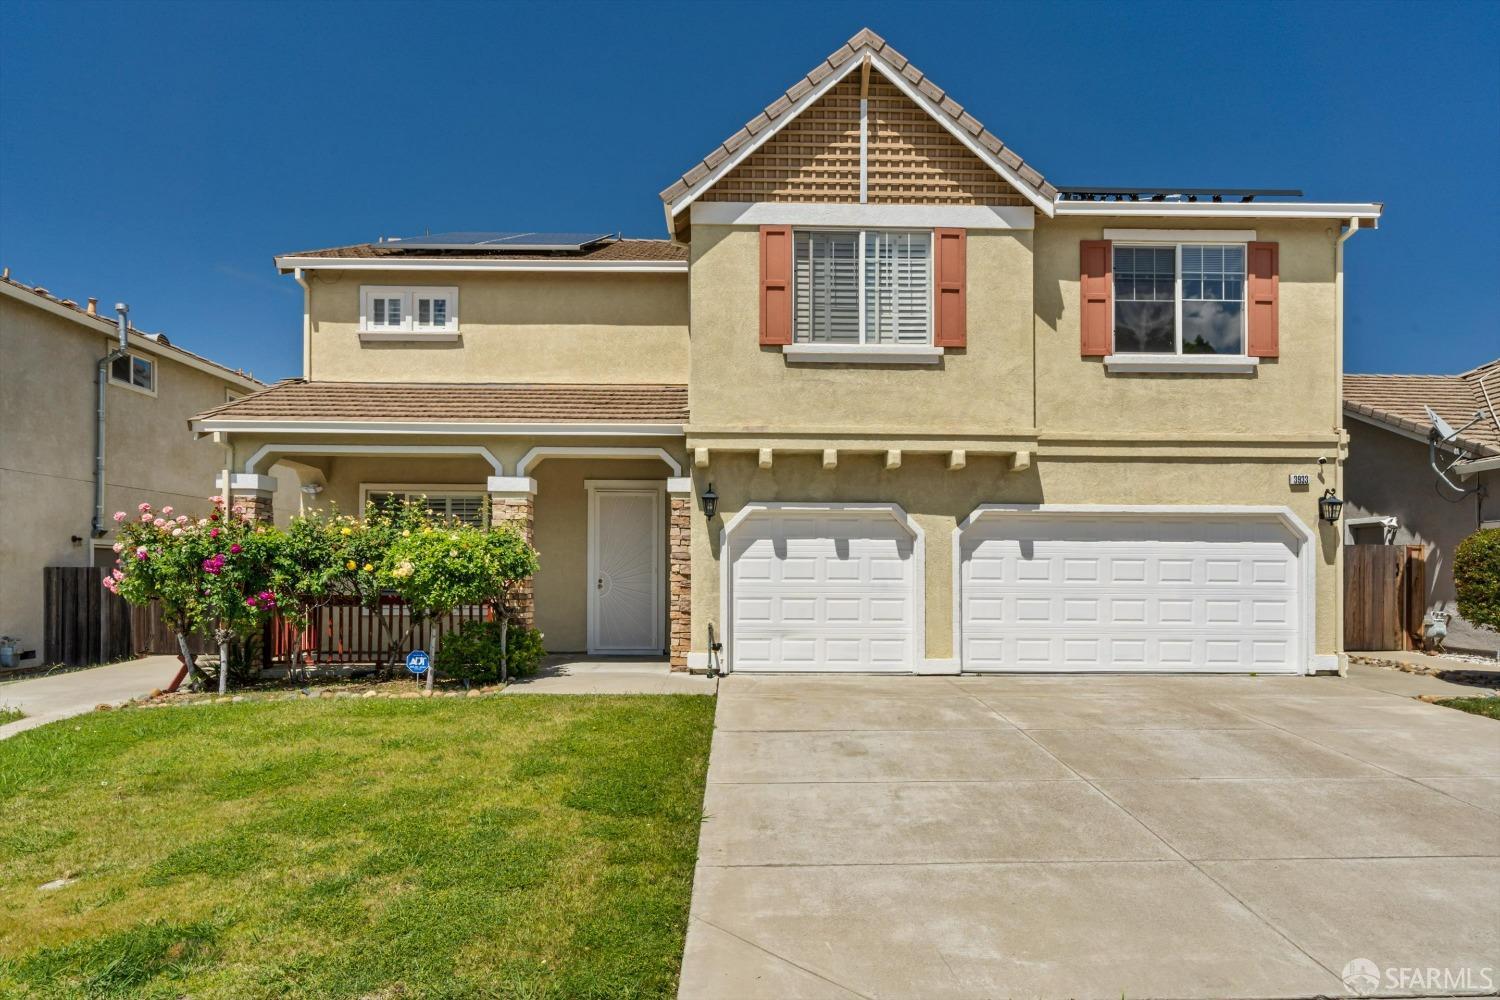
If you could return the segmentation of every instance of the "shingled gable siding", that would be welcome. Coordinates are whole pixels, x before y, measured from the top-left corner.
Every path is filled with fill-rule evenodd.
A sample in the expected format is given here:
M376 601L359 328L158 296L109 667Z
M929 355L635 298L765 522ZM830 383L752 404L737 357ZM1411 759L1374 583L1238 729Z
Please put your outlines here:
M891 204L1005 205L1024 206L1030 202L882 75L871 72L869 114L868 202ZM857 70L786 126L700 197L705 201L750 202L859 203L859 74Z

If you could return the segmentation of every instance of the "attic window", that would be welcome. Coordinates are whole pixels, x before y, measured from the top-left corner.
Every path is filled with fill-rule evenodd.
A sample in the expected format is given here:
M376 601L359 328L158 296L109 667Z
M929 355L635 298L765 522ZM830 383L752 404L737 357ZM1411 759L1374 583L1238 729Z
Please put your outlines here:
M150 393L155 392L155 365L153 359L133 354L127 354L114 360L111 364L110 373L110 380L115 383L131 387Z

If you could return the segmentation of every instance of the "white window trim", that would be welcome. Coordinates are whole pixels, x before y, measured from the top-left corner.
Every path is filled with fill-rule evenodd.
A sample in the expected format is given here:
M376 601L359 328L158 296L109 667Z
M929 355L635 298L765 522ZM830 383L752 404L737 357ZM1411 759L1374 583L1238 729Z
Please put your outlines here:
M155 357L146 354L133 351L129 351L125 356L131 359L133 371L134 362L138 359L146 362L150 365L151 375L151 383L149 387L138 386L132 381L118 379L115 375L113 369L114 361L109 365L108 380L111 385L127 389L153 398L157 396L160 373L159 360Z
M944 353L944 348L930 345L892 344L794 343L781 347L787 361L801 363L925 364L938 364Z
M401 341L442 342L456 341L460 337L458 288L454 286L435 286L415 285L393 286L361 285L360 293L359 337L362 342ZM416 298L444 298L449 304L447 323L442 326L419 326L416 322ZM372 326L370 319L373 310L371 302L377 298L401 298L402 322L400 326Z
M1183 275L1182 262L1184 245L1218 246L1241 241L1214 239L1122 240L1109 246L1111 284L1114 274L1114 251L1119 247L1170 245L1174 247L1174 318L1175 354L1113 352L1104 359L1107 371L1127 373L1191 372L1196 371L1226 374L1255 374L1260 358L1248 356L1248 253L1244 256L1246 273L1242 279L1241 350L1240 354L1186 355L1182 353L1183 319ZM1116 311L1119 303L1111 286L1111 349L1114 344ZM1207 236L1209 231L1193 234Z
M1371 515L1367 516L1344 518L1344 544L1354 544L1354 532L1356 528L1365 527L1381 526L1384 530L1385 539L1382 544L1393 544L1393 539L1400 527L1398 518L1394 516Z
M935 334L935 313L934 302L936 239L934 229L908 226L859 226L803 225L793 227L792 344L783 346L783 352L790 360L824 363L936 363L944 349L931 344ZM864 340L866 333L865 240L869 232L890 233L918 233L927 235L929 240L926 274L928 343L922 345L870 343ZM795 244L797 233L813 231L855 232L858 237L856 260L859 343L796 342L796 315ZM853 350L830 350L839 348Z

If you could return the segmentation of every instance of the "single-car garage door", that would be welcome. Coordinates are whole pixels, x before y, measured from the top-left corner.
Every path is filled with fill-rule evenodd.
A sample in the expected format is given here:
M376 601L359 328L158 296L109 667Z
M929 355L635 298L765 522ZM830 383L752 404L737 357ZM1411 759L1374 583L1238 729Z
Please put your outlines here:
M1227 514L1209 517L1162 514L1057 513L1001 510L973 518L959 537L962 668L968 671L1122 671L1303 672L1305 661L1299 551L1304 542L1283 520L1270 516Z
M772 508L753 511L733 526L729 535L731 623L728 641L730 665L738 671L912 671L914 660L917 573L914 568L914 536L890 509L837 511Z

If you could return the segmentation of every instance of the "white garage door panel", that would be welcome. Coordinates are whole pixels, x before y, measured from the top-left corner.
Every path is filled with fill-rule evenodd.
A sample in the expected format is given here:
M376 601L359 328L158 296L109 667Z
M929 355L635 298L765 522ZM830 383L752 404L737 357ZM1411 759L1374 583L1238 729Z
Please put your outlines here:
M913 542L909 534L887 514L816 516L772 511L756 515L736 528L732 543L732 662L735 670L818 671L904 671L912 669L913 584Z
M1209 522L1069 517L997 517L972 524L962 540L963 669L979 671L1114 670L1234 672L1299 670L1296 542L1279 523L1257 520Z

